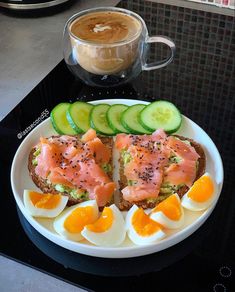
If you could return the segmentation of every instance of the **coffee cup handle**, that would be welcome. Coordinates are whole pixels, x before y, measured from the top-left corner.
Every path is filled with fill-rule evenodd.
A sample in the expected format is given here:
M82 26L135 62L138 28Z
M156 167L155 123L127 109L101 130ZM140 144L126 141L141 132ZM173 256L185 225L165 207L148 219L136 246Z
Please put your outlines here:
M170 56L163 60L150 63L146 63L144 59L145 64L142 65L142 70L148 71L161 68L171 63L174 57L176 49L176 47L174 43L170 38L163 36L155 36L149 37L149 35L145 41L146 44L151 43L163 43L169 46L171 50L171 52ZM146 55L145 58L146 60Z

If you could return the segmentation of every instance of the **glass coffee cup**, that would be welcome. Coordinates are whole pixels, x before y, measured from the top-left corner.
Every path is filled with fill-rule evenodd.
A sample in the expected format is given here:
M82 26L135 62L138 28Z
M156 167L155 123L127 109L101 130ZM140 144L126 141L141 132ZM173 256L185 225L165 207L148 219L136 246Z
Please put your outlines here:
M169 64L173 59L175 52L175 44L170 38L163 36L149 36L145 22L139 15L131 11L125 9L113 7L101 7L82 11L74 15L67 21L64 31L64 58L67 65L71 72L90 86L118 86L130 81L136 77L143 71L147 71L161 68ZM149 48L149 43L163 43L170 47L171 53L165 60L156 61L152 63L147 63Z

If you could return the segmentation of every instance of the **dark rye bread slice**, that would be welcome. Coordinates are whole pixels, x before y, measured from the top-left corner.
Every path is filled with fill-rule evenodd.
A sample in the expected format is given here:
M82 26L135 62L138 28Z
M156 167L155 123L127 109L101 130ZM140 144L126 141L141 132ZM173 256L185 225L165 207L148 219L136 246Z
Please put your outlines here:
M34 158L33 154L36 150L35 146L30 152L28 160L28 167L29 173L33 181L38 188L44 193L60 194L68 196L69 198L67 205L69 206L74 205L78 203L80 203L84 201L84 199L77 199L73 198L70 194L66 192L62 193L57 191L54 186L53 184L49 184L47 180L40 177L35 173L35 169L36 167L32 162ZM113 150L113 138L111 137L105 137L99 136L99 137L103 144L105 144L111 151L111 156L110 163L112 166L112 168L107 174L112 181L113 173L112 150ZM81 137L79 134L77 137L79 140ZM52 136L52 138L55 137L60 137L58 136ZM113 201L113 198L110 203L110 205Z
M121 190L125 187L127 186L127 179L125 175L124 174L124 163L122 159L120 157L119 161L120 167L119 175L120 173L119 186L120 191L119 194L119 209L124 211L129 210L132 206L134 204L144 209L153 208L165 198L164 196L160 196L158 201L156 202L149 202L146 200L144 200L132 203L125 200L122 195ZM189 141L199 155L200 157L198 160L198 167L195 180L196 180L201 176L204 174L205 170L206 163L206 159L204 151L201 145L193 140L182 136L177 135L173 135L181 140L185 140ZM177 192L180 198L187 192L189 188L186 186L182 186Z

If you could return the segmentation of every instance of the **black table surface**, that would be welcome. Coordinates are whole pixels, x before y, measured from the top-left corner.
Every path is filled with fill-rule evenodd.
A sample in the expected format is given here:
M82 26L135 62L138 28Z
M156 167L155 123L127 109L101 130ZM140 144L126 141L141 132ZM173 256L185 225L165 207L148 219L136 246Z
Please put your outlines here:
M146 1L121 1L118 6L132 10L141 15L146 22L150 35L167 35L175 41L177 50L174 61L166 67L155 71L141 73L139 77L131 83L119 88L92 88L85 85L74 77L67 68L63 60L0 122L0 170L1 178L0 221L3 225L0 243L0 252L4 255L87 289L98 291L138 291L154 289L161 291L179 290L184 291L234 291L235 257L235 193L233 188L235 179L235 73L235 26L233 17ZM16 206L10 185L10 169L15 152L22 141L36 124L45 119L52 108L59 102L81 100L93 100L103 98L128 98L144 100L166 99L175 103L185 115L194 121L206 131L215 143L222 157L224 168L224 186L215 210L205 224L191 236L174 247L153 255L124 260L95 258L72 253L47 240L29 225ZM151 46L151 59L164 58L168 52L165 46Z

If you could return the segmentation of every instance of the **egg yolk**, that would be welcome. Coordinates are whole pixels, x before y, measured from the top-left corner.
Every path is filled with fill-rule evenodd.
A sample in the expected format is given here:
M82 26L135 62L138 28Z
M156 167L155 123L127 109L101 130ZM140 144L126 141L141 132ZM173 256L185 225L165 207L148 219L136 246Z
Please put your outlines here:
M160 211L162 211L166 217L167 216L170 219L175 221L180 219L180 218L182 214L180 206L180 203L175 195L172 195L160 203L154 208L152 212L154 213Z
M135 230L139 235L144 237L149 236L155 233L160 230L161 230L160 224L157 223L151 219L149 217L143 210L144 209L139 208L134 214L132 218L132 224Z
M202 176L195 182L191 188L188 193L188 197L197 202L204 202L211 198L214 192L214 185L212 179L208 176Z
M36 192L30 192L29 195L31 201L33 205L37 208L52 209L56 208L59 204L61 200L61 195L57 194L43 194Z
M105 207L100 217L97 221L92 224L86 226L88 230L92 231L93 232L99 233L107 231L112 225L114 218L112 210L108 207Z
M72 211L69 216L65 219L64 223L64 227L68 232L73 233L77 233L81 232L85 225L92 223L94 220L93 208L91 206L88 206L84 207L79 207Z

